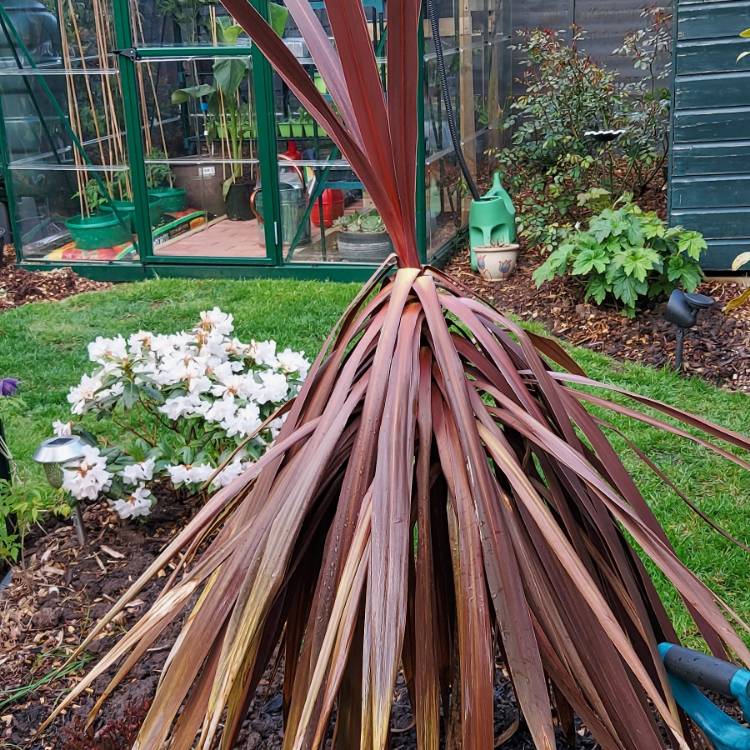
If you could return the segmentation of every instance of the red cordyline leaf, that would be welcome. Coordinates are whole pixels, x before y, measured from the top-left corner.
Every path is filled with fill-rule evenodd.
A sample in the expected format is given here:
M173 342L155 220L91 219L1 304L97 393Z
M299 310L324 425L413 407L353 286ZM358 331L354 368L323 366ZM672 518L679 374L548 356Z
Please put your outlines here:
M359 0L332 0L328 9L337 44L332 46L303 0L289 0L290 8L332 90L341 120L327 105L286 47L244 0L224 2L307 107L323 124L366 184L393 237L399 256L386 262L348 308L319 354L300 394L289 407L277 443L241 477L212 497L80 645L82 651L167 563L178 566L153 606L73 690L46 721L45 726L116 664L120 667L92 711L91 722L104 701L172 622L184 618L135 748L232 748L266 667L284 658L284 750L322 748L332 724L334 750L382 750L389 745L391 704L397 675L402 671L409 690L419 750L485 750L510 737L519 721L494 736L494 696L503 663L535 747L553 749L556 725L572 734L574 711L605 749L640 750L689 746L655 646L678 637L630 538L677 589L710 649L750 662L750 653L727 619L741 620L678 560L665 534L605 435L606 421L587 412L587 403L641 420L654 428L690 439L747 469L750 464L720 444L749 451L749 439L675 408L629 393L635 407L607 401L608 387L590 380L556 342L524 331L438 270L418 267L413 217L416 129L416 2L395 3L388 26L389 96L383 95ZM647 455L633 446L647 466L665 477Z

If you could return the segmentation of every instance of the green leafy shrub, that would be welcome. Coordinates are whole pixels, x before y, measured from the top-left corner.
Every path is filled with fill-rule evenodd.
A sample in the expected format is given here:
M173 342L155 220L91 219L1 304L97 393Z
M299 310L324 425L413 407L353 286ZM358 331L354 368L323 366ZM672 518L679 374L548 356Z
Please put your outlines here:
M20 475L12 459L9 448L5 441L0 441L0 450L9 458L13 481L0 480L0 561L17 562L20 558L23 550L25 537L33 525L38 523L49 513L66 516L70 513L70 508L62 492L53 489L42 479L24 475ZM17 396L10 398L6 397L2 385L13 379L2 379L0 383L0 424L11 425L15 417L24 412L27 408L23 399Z
M575 196L587 187L587 174L596 164L591 140L583 134L591 128L616 126L616 76L594 62L578 48L585 35L580 29L574 29L570 45L558 31L536 29L519 32L520 40L514 48L524 56L527 69L522 78L525 92L511 103L510 112L503 124L504 129L512 132L509 146L491 153L506 176L512 193L519 204L519 232L533 244L553 244L556 220L566 216L575 203Z
M668 82L671 76L672 62L672 11L666 7L654 6L642 10L643 26L625 37L622 46L613 52L631 60L635 69L641 72L641 76L635 80L622 86L622 97L625 108L627 130L617 143L617 149L623 156L624 170L619 177L621 187L619 192L631 191L638 195L661 176L662 185L665 177L663 168L669 151L669 122L671 93Z
M534 280L538 286L557 277L569 275L580 278L585 284L585 297L601 305L607 298L619 304L627 315L634 316L638 300L657 298L679 287L693 292L703 278L699 260L707 245L701 234L678 227L667 227L655 212L646 212L632 202L631 196L624 196L612 207L606 208L591 218L587 230L574 230L567 233L560 245L534 273Z
M70 514L71 509L62 492L54 489L41 480L24 477L15 477L15 482L0 481L0 560L11 562L18 562L23 551L25 538L32 527L51 514L66 517Z
M525 92L511 103L502 127L511 133L509 146L489 152L503 173L516 203L519 217L518 231L530 243L551 251L571 223L582 217L575 196L595 186L603 186L615 195L629 192L639 196L662 176L667 147L669 92L658 84L663 74L663 59L669 44L668 28L671 17L664 11L645 14L647 28L627 37L618 53L632 53L635 67L644 73L636 82L624 84L615 72L595 63L581 48L586 32L574 26L569 39L562 32L538 29L519 32L520 40L514 47L524 58L527 69L521 80ZM622 130L618 139L602 142L586 134L594 130Z

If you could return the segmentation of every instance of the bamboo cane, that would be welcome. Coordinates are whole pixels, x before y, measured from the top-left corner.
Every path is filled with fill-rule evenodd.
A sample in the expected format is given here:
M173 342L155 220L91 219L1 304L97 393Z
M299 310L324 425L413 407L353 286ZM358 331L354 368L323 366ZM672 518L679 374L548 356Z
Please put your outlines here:
M68 111L71 127L74 131L80 132L80 122L77 110L77 99L73 74L69 72L66 76L66 87L68 95ZM63 63L66 71L72 71L72 67L64 8L62 0L57 0L57 10L60 21L61 45L62 49ZM82 216L88 216L89 212L84 190L85 183L84 176L85 172L77 168L82 166L81 156L76 149L73 149L74 162L76 166L76 179L80 211Z
M117 145L114 139L115 125L113 124L109 77L103 73L101 82L102 92L102 105L105 121L107 148L107 165L112 168L118 160ZM92 5L96 44L96 55L99 66L103 70L107 68L106 50L109 46L106 31L102 26L96 4ZM111 172L108 172L107 184L108 192L112 192Z
M123 132L119 125L115 104L115 100L109 75L103 78L103 87L105 94L105 112L109 109L109 117L111 125L111 131L114 148L114 159L110 166L114 166L115 159L118 164L127 164L123 139ZM97 51L100 63L104 69L106 65L106 57L110 48L114 48L114 43L111 25L108 18L103 10L100 0L92 0L93 9L97 40ZM126 198L131 194L130 177L129 172L125 172L124 191L122 183L118 182L118 187L121 198ZM117 90L122 101L121 81L117 76Z
M153 75L151 64L147 63L147 73L154 104L154 113L157 120L161 141L162 149L166 157L169 158L168 150L157 91ZM136 6L136 0L132 0L131 4L133 15L136 20L136 33L137 37L141 43L145 43L145 36L143 32L143 25L141 16ZM151 143L151 122L149 121L146 132L149 143ZM171 169L168 176L170 187L173 187ZM143 109L144 113L148 118L148 112L144 100ZM149 152L154 146L149 145ZM143 88L143 83L141 79L141 85ZM145 93L143 97L145 101Z
M99 126L94 97L89 78L85 52L84 49L75 11L72 0L68 0L68 7L82 66L84 81L92 117L97 144L100 153L100 157L103 164L105 163L104 148ZM82 138L83 134L81 131L80 135Z
M218 88L219 100L219 118L224 130L221 140L223 155L230 160L232 159L232 152L223 94L222 90ZM209 11L211 24L212 42L213 46L217 46L218 42L217 31L217 20L215 6L210 6ZM222 158L222 180L227 181L226 168L227 166ZM230 173L234 178L234 165L230 163Z

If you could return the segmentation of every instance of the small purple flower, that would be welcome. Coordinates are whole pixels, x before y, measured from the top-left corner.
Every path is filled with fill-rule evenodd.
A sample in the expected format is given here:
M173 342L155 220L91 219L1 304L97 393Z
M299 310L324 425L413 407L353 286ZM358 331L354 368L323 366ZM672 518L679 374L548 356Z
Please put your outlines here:
M0 380L0 397L4 397L13 396L17 392L19 385L19 381L14 378L4 378Z

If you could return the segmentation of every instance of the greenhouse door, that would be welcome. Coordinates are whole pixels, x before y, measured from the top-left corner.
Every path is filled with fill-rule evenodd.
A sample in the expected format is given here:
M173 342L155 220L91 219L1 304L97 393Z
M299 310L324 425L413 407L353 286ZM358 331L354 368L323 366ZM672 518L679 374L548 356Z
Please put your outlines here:
M134 181L141 181L140 191L134 184L134 195L141 194L137 215L143 262L148 264L251 265L272 265L279 262L279 232L275 144L268 121L270 66L220 6L206 6L205 13L186 22L174 17L165 20L153 0L115 0L115 5L130 7L126 28L120 24L120 57L127 118L136 118L127 131L142 133L142 138L129 150ZM135 164L145 165L136 176Z

